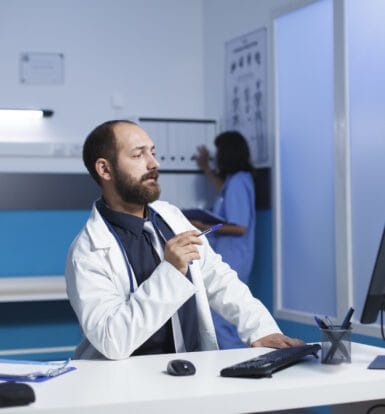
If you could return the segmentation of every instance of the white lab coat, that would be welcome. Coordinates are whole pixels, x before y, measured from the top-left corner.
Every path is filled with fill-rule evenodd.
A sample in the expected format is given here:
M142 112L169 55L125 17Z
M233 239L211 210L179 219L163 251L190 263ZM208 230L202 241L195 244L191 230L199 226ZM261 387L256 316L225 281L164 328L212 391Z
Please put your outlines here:
M66 281L68 297L81 325L85 338L77 349L76 357L90 359L100 358L117 359L127 358L174 314L186 300L195 295L196 299L200 346L200 350L213 350L218 349L214 327L209 306L236 325L241 339L249 344L259 338L280 331L272 316L261 302L252 296L247 286L240 281L235 273L210 247L206 237L202 237L203 245L198 247L201 259L195 260L190 267L192 283L172 265L164 260L158 265L150 277L138 287L135 282L134 293L130 293L130 285L127 268L120 247L94 205L90 217L82 230L72 244L68 255L66 269ZM166 202L156 201L150 206L160 214L176 234L194 228L177 207Z

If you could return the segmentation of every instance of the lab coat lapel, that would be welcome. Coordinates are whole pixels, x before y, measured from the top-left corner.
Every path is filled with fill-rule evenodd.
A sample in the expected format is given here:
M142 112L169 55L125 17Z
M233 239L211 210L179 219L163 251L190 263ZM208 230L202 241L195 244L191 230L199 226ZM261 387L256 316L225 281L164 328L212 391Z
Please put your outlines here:
M125 278L129 280L128 271L123 255L115 238L108 228L106 224L97 209L94 203L90 218L86 225L86 229L89 234L93 249L96 250L104 250L106 258L107 259L112 270L112 278L114 274L120 279ZM134 288L137 289L136 278L133 278ZM120 280L120 284L124 286L124 280ZM131 266L132 274L134 275L133 270Z

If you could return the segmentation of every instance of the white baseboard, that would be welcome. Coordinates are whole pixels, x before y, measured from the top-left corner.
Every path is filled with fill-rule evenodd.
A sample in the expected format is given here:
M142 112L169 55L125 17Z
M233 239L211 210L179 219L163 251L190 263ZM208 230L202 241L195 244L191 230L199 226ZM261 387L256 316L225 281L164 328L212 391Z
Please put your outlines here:
M57 353L68 352L72 352L75 350L76 346L65 346L61 347L56 347L34 348L19 349L1 350L0 352L0 356L4 357L7 356L27 355L34 354Z
M68 299L66 292L66 288L64 276L60 275L53 275L51 276L40 276L18 277L0 277L0 302L11 302L34 301L61 300Z

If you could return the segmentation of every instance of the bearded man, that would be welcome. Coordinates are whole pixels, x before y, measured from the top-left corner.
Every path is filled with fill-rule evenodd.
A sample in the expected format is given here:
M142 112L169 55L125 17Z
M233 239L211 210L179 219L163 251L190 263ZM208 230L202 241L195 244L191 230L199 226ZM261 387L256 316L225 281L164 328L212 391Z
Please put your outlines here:
M101 198L95 202L88 221L70 247L66 268L67 293L85 337L75 352L75 358L92 359L123 359L133 355L156 354L218 349L210 307L236 326L241 339L250 346L261 346L277 348L299 345L303 342L283 335L271 315L262 303L253 297L247 286L240 281L235 273L211 248L205 236L200 234L176 206L159 200L158 168L153 141L140 126L130 121L118 120L102 123L88 135L83 148L83 160L89 172L101 188Z

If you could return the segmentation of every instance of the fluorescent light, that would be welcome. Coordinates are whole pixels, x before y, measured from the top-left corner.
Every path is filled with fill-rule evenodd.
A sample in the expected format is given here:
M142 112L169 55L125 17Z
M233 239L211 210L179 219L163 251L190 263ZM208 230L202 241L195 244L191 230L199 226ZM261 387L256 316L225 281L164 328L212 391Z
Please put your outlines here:
M53 111L44 109L43 110L25 109L0 109L0 122L5 121L8 123L14 121L28 120L32 120L39 119L43 117L49 117L53 115Z

